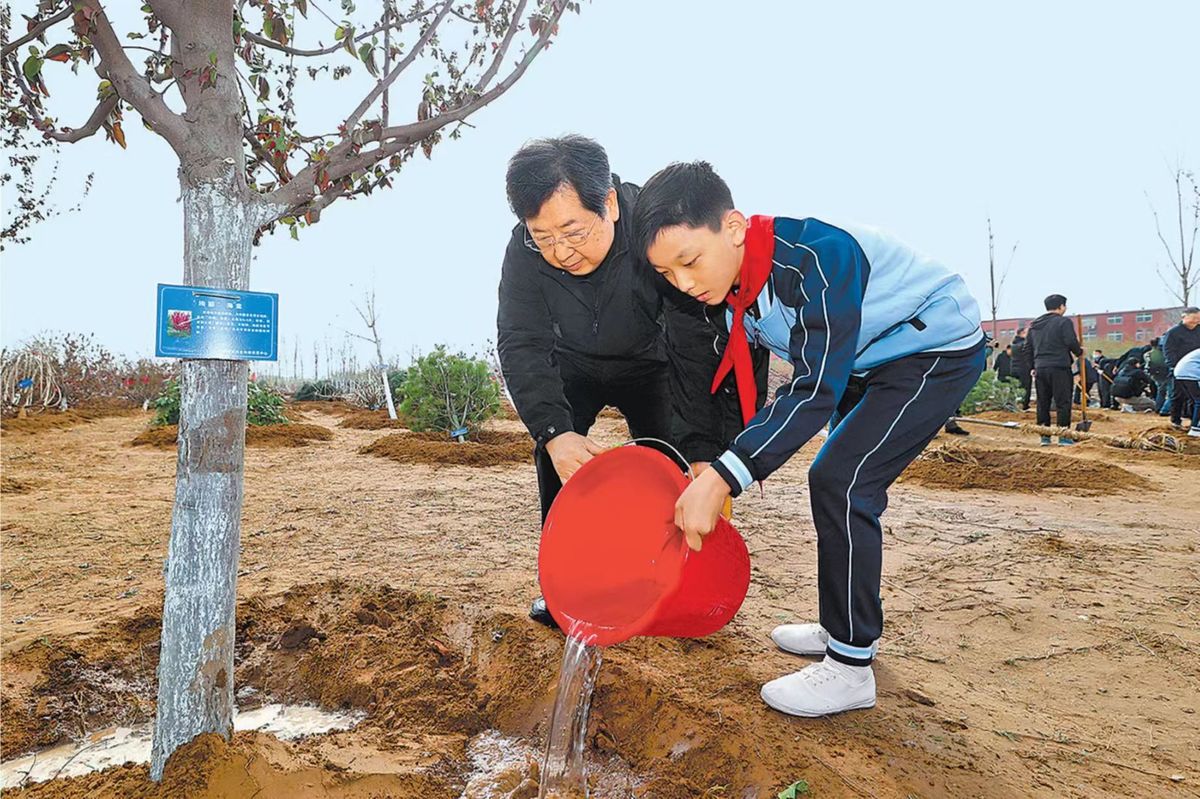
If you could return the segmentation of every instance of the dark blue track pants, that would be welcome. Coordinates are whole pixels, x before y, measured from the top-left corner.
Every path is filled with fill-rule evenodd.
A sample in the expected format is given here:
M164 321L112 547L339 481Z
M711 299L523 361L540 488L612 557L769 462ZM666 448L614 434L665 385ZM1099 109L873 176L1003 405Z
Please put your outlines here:
M951 355L918 354L876 367L862 377L853 378L833 420L835 426L809 470L810 499L818 541L818 577L820 622L830 636L827 653L834 659L854 665L867 665L872 661L883 622L880 594L882 535L880 517L888 505L887 489L935 436L975 384L985 366L983 347Z

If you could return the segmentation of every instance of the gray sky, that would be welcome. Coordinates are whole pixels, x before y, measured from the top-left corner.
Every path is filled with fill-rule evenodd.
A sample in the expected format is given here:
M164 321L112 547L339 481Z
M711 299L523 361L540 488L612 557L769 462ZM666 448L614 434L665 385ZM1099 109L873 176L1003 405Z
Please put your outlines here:
M1164 212L1172 211L1171 164L1200 168L1200 111L1195 85L1200 3L992 2L701 2L697 0L595 0L563 23L560 37L513 90L472 119L475 129L406 166L392 190L333 206L298 242L278 233L257 249L250 287L281 294L281 330L287 353L298 335L310 372L313 342L357 326L351 302L375 283L386 353L401 356L442 342L473 351L493 337L499 264L513 220L504 200L505 159L529 138L575 131L600 140L621 178L640 182L671 160L703 158L716 165L744 212L854 220L885 228L963 273L983 306L987 305L987 215L992 216L1002 262L1015 240L1020 242L1002 300L1000 316L1033 315L1048 292L1066 293L1072 309L1085 312L1174 305L1153 268L1164 261L1145 194ZM44 328L94 333L108 347L133 356L153 353L154 284L181 280L182 218L173 153L130 115L127 152L99 138L63 148L61 200L68 205L83 175L94 170L97 180L82 210L35 228L33 242L3 254L2 338L6 346ZM91 108L96 78L71 79L65 68L51 75L51 110L65 124L79 124ZM340 91L312 94L310 110L330 119L343 118L357 100Z

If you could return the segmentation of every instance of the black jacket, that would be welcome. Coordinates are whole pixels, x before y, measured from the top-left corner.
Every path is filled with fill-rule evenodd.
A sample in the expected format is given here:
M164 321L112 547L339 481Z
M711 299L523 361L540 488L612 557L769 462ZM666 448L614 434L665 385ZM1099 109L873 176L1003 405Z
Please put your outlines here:
M1032 354L1026 337L1022 336L1015 336L1011 343L1012 351L1012 357L1011 370L1014 376L1027 376L1032 369Z
M1006 380L1012 377L1013 373L1012 364L1012 357L1004 351L997 352L994 366L998 379L1002 380Z
M1200 325L1190 330L1181 323L1168 330L1164 337L1162 347L1168 367L1173 370L1180 359L1193 350L1200 349Z
M729 337L726 321L726 305L710 307L672 289L665 300L673 418L673 430L677 445L689 461L712 461L721 455L736 436L744 430L734 373L730 372L714 396L711 392L712 380ZM768 399L767 392L770 351L764 347L751 347L757 387L757 407L761 408Z
M1033 354L1033 369L1068 368L1072 365L1071 355L1082 356L1082 350L1076 334L1075 327L1071 320L1062 315L1048 312L1029 324L1028 342Z
M1127 362L1132 361L1137 361L1144 362L1146 354L1152 347L1148 344L1131 348L1121 355L1118 360L1119 365L1123 365Z
M1141 396L1145 394L1147 389L1152 383L1147 373L1139 366L1137 361L1129 360L1121 367L1117 374L1112 387L1112 395L1119 398L1128 398Z
M630 251L630 223L639 187L614 177L620 212L611 249L598 270L580 278L548 265L540 253L526 245L527 231L523 222L513 228L503 261L499 293L497 349L504 379L517 411L532 436L541 443L573 428L571 409L564 392L560 361L570 361L571 372L586 374L601 382L618 381L626 374L645 373L647 365L657 363L669 369L677 444L689 460L712 460L741 429L735 394L707 394L720 355L714 353L714 327L703 318L701 305L675 289ZM684 392L682 387L702 384L706 393ZM737 420L738 429L726 432L728 418ZM670 366L667 355L668 338L671 343Z

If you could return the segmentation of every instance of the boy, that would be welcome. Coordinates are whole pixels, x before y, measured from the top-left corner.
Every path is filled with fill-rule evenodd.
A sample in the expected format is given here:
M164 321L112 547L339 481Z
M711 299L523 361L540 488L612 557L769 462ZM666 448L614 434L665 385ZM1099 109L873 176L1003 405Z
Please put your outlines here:
M735 209L729 189L708 163L671 164L644 186L634 211L634 245L660 275L708 307L727 305L730 338L714 379L734 371L746 429L682 494L675 509L676 522L694 550L712 530L723 501L771 475L832 418L835 427L809 470L810 497L818 541L820 624L784 625L771 634L777 645L793 654L824 655L824 660L764 685L761 696L771 707L792 715L814 717L875 705L875 683L871 665L883 622L879 591L882 550L880 518L887 504L887 489L955 411L984 369L984 340L977 304L956 274L874 230L839 228L815 219L746 217ZM756 411L756 392L749 369L751 345L766 347L795 365L794 379L778 390L775 401ZM692 385L689 390L707 392L709 385Z

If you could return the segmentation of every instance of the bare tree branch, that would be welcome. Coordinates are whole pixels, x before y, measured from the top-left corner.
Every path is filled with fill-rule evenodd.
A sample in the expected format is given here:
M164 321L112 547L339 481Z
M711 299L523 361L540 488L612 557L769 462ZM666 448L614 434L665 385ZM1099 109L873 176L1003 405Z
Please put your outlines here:
M0 57L5 57L14 52L24 45L41 37L48 29L72 16L73 12L72 4L68 3L67 7L38 24L25 35L11 42L3 44L0 50Z
M544 22L538 37L509 75L491 89L454 109L422 121L382 129L378 137L381 145L370 150L354 153L352 140L346 139L330 151L327 158L317 164L310 164L298 173L290 183L267 194L263 200L266 207L278 209L277 217L296 209L318 212L340 197L354 193L340 190L319 194L314 180L320 171L325 171L331 183L397 154L450 124L462 121L506 93L523 75L549 41L566 7L564 3L557 7L552 17Z
M95 25L91 38L101 61L96 71L110 81L121 99L131 104L159 135L163 136L180 155L187 146L188 136L187 128L183 119L172 111L146 78L135 70L98 0L81 0L81 5L96 11L92 19Z
M251 31L243 31L242 34L245 39L258 45L297 57L317 57L331 54L345 47L345 43L341 41L326 47L306 49L292 47L267 38ZM353 42L360 42L382 32L386 35L393 30L399 30L405 25L420 19L431 14L436 6L432 6L422 11L387 22L382 23L354 37Z
M1193 269L1196 238L1200 230L1200 188L1192 172L1186 171L1178 164L1172 168L1172 176L1176 186L1177 218L1179 241L1179 252L1175 253L1166 239L1161 227L1161 220L1146 191L1146 199L1155 223L1155 232L1166 253L1173 273L1174 284L1167 284L1172 295L1184 305L1191 304L1192 290L1200 281L1200 275ZM1190 185L1193 197L1190 209L1184 195L1185 182ZM1186 229L1185 220L1189 215L1191 224L1190 242ZM1159 276L1166 282L1160 271Z
M502 42L497 51L492 63L484 74L475 85L475 92L482 92L493 79L498 72L505 58L511 44L521 26L520 21L524 14L524 10L527 4L527 0L520 0L517 7L512 14L509 27Z
M83 127L75 129L65 128L61 130L49 130L43 131L57 142L72 143L80 141L93 135L99 131L106 120L119 103L119 97L114 95L99 103Z
M435 19L431 22L410 51L396 66L391 72L384 76L359 104L346 120L345 127L347 134L351 133L365 113L371 106L387 89L419 56L424 47L433 37L453 6L453 0L443 0L442 9Z

